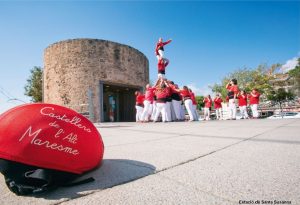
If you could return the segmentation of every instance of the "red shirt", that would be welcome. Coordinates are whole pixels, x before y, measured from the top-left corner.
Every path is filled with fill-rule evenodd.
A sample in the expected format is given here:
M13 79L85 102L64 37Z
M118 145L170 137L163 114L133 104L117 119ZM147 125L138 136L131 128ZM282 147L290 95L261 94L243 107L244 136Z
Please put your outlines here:
M143 106L143 102L145 98L145 96L141 94L138 94L136 97L136 105L138 105L142 104Z
M152 103L154 99L154 95L155 87L151 88L147 88L145 94L145 100L150 101Z
M180 93L183 98L186 98L184 97L189 98L191 97L191 96L189 91L187 90L180 90Z
M245 93L244 95L240 95L238 96L239 102L239 106L247 106L247 96Z
M197 105L197 104L194 93L192 92L190 92L190 94L193 105Z
M167 88L163 88L165 89L156 89L155 94L157 98L158 99L167 98L169 94L169 92Z
M229 85L229 83L226 87L227 91L228 89L228 93L227 95L229 99L235 99L235 96L238 94L239 90L237 85Z
M172 89L170 87L166 87L167 93L167 97L170 97L172 94Z
M211 99L206 97L205 99L204 97L205 108L210 108L212 105L212 100Z
M179 99L182 100L182 96L180 92L179 90L178 92L178 87L174 85L170 84L172 85L169 85L171 89L171 92L174 93L178 94L179 95Z
M172 93L177 93L177 94L180 94L180 92L177 91L178 90L178 87L176 88L175 85L172 85L172 84L169 85L170 88L171 88ZM176 90L177 89L177 90Z
M237 85L231 85L233 86L229 85L225 87L227 88L226 89L230 92L231 91L232 93L233 91L235 95L236 94L240 91L239 90Z
M250 105L255 104L259 104L259 100L260 94L259 92L253 93L252 91L249 95L250 103Z
M165 63L163 59L160 59L158 62L157 67L158 65L158 73L166 74L165 73L165 68L167 67L168 63Z
M171 42L171 40L169 40L165 42L158 42L156 45L155 52L156 50L156 55L159 55L158 50L161 50L159 49L164 50L163 46Z
M214 108L217 109L221 108L222 107L221 103L224 101L219 97L216 97L214 100Z

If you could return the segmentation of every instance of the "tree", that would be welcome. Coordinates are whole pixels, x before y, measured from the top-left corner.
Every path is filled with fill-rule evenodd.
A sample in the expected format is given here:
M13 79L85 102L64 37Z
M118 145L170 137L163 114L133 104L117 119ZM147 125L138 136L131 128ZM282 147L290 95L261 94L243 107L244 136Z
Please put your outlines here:
M197 109L201 109L201 107L204 107L204 101L203 103L204 97L205 96L197 96L195 97L196 99L197 105Z
M34 102L41 102L42 100L42 80L43 72L41 67L39 67L35 66L34 68L30 70L31 75L29 77L27 80L27 83L24 88L25 90L25 95L26 95L32 98L31 101Z
M291 92L290 91L286 92L286 90L282 88L277 89L279 90L273 91L272 92L272 93L267 96L267 99L275 103L275 104L279 104L281 112L282 112L282 103L290 101L295 99L295 95Z
M300 78L300 58L298 58L298 65L293 69L288 72L288 73L291 77Z

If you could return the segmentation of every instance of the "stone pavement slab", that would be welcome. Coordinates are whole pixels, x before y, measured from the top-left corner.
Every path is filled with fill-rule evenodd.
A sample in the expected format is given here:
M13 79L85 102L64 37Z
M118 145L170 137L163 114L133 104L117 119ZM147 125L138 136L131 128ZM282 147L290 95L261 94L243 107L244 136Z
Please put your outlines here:
M0 178L1 192L0 204L58 204L62 203L71 204L239 204L239 200L289 200L294 204L300 204L300 173L300 120L294 119L292 120L248 120L226 121L163 123L109 123L97 124L105 144L105 154L102 166L86 175L95 177L95 182L67 188L60 188L51 192L36 196L19 197L9 192L5 185L3 177Z

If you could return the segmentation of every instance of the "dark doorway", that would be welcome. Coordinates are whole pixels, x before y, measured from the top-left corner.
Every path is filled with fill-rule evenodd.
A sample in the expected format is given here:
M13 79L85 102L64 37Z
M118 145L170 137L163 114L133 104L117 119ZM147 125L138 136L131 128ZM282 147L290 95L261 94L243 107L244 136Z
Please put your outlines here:
M102 113L102 117L101 121L108 122L131 122L135 121L135 91L139 90L139 88L130 87L119 85L112 84L100 83L100 85L102 88L103 97L102 108L103 106Z

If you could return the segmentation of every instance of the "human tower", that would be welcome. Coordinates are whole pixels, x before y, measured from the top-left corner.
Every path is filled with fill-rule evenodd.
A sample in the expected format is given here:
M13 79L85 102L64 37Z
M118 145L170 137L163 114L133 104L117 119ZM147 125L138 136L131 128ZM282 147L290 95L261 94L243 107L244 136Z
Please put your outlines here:
M159 38L155 48L155 53L157 60L158 77L156 83L152 86L149 84L146 85L145 93L144 94L138 91L136 93L136 122L147 122L151 121L156 122L161 120L163 122L182 121L186 120L184 106L187 111L189 116L189 121L198 120L199 117L196 110L196 102L194 93L186 86L181 89L179 89L178 85L171 81L166 78L166 68L169 64L170 60L165 57L165 53L164 46L172 42L172 38L164 42L162 38Z

